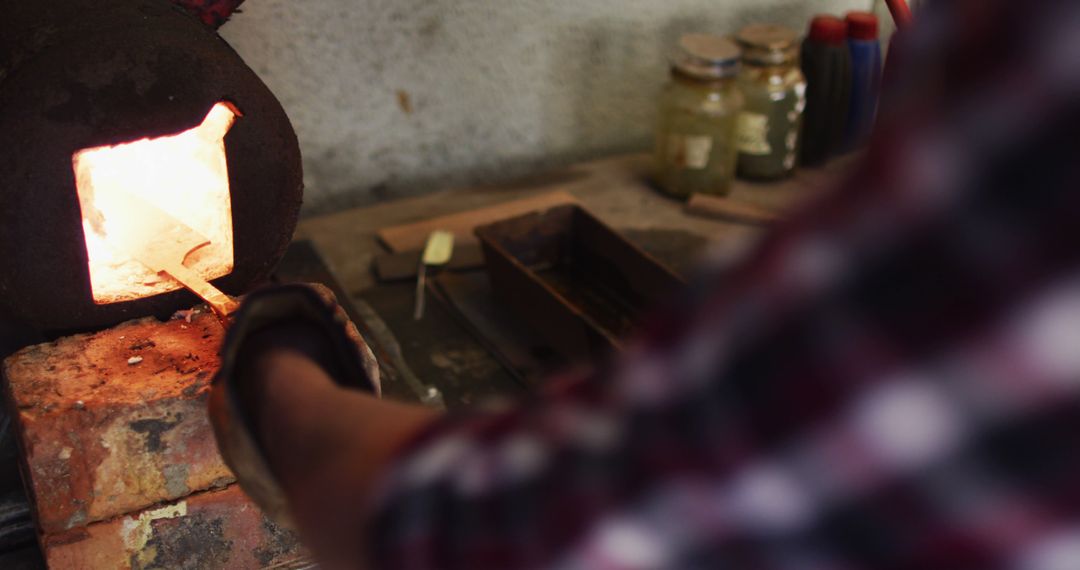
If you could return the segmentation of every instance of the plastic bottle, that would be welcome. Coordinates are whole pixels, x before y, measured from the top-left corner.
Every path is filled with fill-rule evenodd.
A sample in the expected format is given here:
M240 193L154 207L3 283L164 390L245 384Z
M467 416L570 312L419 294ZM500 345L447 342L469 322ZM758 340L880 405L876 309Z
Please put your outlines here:
M801 163L806 166L821 166L832 156L840 152L844 140L851 94L851 56L846 44L847 24L837 17L824 15L812 19L808 36L803 43L801 53L802 70L807 80L807 106L804 114L801 153Z
M852 65L852 88L845 139L845 150L853 150L862 145L872 129L876 114L880 88L882 61L881 47L878 38L878 20L873 14L866 12L850 12L846 17L848 32L848 47L850 52Z

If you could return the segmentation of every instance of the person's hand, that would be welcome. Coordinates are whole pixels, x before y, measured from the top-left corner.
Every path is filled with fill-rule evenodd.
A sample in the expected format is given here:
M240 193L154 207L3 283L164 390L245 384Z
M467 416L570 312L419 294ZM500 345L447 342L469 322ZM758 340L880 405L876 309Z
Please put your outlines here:
M247 493L268 515L298 529L305 542L321 560L354 567L364 559L357 537L362 537L368 515L366 507L373 486L401 446L431 421L435 413L425 408L379 401L378 366L370 350L329 292L294 286L256 291L245 300L222 348L222 369L216 377L208 406L222 455Z

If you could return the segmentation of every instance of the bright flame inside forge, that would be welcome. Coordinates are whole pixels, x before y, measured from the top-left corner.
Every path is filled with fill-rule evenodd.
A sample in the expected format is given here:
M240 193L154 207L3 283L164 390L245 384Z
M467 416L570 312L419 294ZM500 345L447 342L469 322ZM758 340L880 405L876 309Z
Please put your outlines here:
M183 263L208 281L231 273L234 266L234 253L230 193L224 139L239 113L227 103L216 103L200 125L178 134L80 150L73 155L77 191L81 207L93 299L96 304L107 304L143 298L182 288L180 284L166 275L159 275L110 245L105 237L113 229L129 229L137 210L125 206L125 196L135 196L155 206L207 238L210 243L189 253ZM130 232L116 231L112 235L126 235ZM139 242L150 243L152 236Z

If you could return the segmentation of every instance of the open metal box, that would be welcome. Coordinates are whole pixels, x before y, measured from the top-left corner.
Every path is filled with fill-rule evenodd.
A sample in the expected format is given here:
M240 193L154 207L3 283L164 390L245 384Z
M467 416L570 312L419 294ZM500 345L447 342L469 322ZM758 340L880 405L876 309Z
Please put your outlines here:
M594 358L618 347L621 339L631 331L644 311L684 284L680 277L581 207L569 205L510 219L477 228L493 290L522 320L550 343L551 347L570 359Z

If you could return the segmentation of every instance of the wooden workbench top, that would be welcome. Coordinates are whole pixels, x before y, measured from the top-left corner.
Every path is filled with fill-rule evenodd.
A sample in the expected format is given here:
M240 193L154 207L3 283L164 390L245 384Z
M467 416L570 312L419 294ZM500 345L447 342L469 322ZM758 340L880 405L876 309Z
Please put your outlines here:
M660 194L650 184L651 157L646 154L631 154L584 163L566 169L537 176L514 184L451 190L354 209L301 221L296 233L297 239L312 239L346 288L353 293L363 292L374 284L370 269L373 257L383 251L375 236L376 231L382 228L468 210L557 190L566 190L602 219L617 229L650 230L654 229L681 230L702 236L730 255L734 255L762 233L760 227L712 220L688 215L683 211L683 203ZM756 205L778 208L832 181L844 167L842 160L824 169L800 171L795 178L772 184L752 184L737 181L731 197Z

